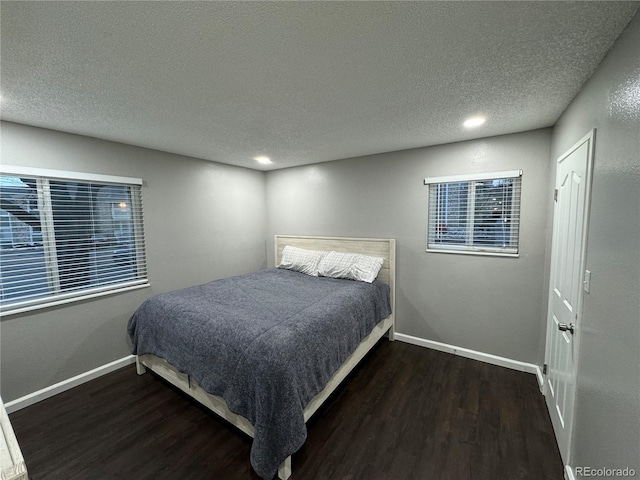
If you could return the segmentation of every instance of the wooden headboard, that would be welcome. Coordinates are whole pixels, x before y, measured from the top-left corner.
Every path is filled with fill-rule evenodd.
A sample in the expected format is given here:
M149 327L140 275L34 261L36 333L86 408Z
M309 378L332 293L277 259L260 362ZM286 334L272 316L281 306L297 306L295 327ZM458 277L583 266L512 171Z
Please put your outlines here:
M396 243L395 239L356 238L338 237L327 237L280 235L274 235L275 255L275 266L280 263L282 251L286 245L312 250L345 252L346 253L355 253L384 258L384 262L377 279L389 285L391 296L392 310L395 314L395 289Z

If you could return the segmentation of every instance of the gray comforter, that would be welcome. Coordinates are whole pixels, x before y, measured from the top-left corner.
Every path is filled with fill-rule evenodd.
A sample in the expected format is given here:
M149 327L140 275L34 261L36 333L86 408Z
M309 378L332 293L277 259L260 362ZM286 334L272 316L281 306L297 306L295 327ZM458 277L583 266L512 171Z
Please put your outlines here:
M274 268L158 295L144 302L129 320L128 329L135 354L153 354L166 360L181 371L188 374L208 392L224 398L230 410L247 418L254 425L255 433L251 451L251 464L261 478L272 479L282 461L300 448L306 439L306 428L302 411L310 399L323 389L329 379L375 325L391 313L388 286L380 282L369 283L311 276L295 272Z

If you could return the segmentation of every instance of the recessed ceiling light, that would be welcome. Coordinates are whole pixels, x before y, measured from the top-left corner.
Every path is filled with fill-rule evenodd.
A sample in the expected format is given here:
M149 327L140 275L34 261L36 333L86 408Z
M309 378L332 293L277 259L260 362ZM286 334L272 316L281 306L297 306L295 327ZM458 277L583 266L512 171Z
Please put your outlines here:
M467 119L463 124L464 127L469 128L474 128L479 126L485 123L486 122L486 118L482 116L475 116Z
M253 158L259 163L264 165L271 164L272 162L270 158L266 156L258 156Z

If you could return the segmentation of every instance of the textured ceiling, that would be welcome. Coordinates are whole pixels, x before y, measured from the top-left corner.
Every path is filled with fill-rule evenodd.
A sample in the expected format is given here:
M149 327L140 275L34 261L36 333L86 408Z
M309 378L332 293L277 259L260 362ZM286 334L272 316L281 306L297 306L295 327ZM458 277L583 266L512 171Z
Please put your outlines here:
M122 2L1 2L1 119L168 151L234 165L267 170L552 126L638 9L637 2ZM471 114L485 114L488 123L476 130L463 129L461 122ZM274 165L263 167L251 159L257 155L269 155Z

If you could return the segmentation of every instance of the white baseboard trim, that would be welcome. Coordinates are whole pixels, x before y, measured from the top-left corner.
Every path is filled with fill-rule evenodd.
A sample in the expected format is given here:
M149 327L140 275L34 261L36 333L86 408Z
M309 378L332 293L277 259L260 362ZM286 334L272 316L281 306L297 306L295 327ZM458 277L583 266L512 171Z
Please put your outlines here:
M535 372L538 382L539 387L541 392L544 396L544 376L542 372L542 370L539 366L535 365L536 370Z
M564 474L565 480L576 480L576 478L574 475L572 467L568 465L566 465Z
M395 339L399 341L440 351L516 370L535 374L540 387L542 388L544 380L541 370L537 365L481 352L465 348L399 333L395 333ZM32 393L9 402L4 405L7 413L12 413L26 407L104 375L131 364L135 363L135 355L129 355L71 378ZM572 472L570 478L574 478Z
M434 341L395 332L395 339L407 343L449 353L495 365L504 367L536 375L539 385L543 385L543 378L541 370L537 365L490 354L439 342Z
M4 405L7 413L12 413L26 407L87 382L126 366L135 363L136 356L132 355L127 356L94 369L68 379L32 393L9 402Z

